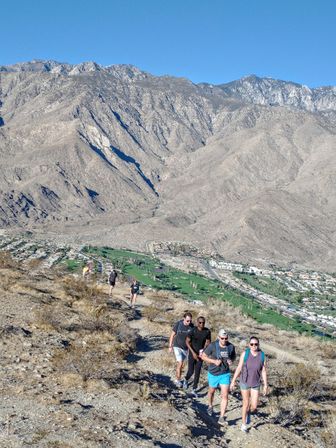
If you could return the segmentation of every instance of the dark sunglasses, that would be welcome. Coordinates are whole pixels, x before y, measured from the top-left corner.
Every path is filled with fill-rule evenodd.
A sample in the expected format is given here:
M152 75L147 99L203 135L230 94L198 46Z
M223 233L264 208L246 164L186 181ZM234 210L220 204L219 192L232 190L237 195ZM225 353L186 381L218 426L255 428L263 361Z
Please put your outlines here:
M250 343L250 346L257 346L260 344L258 343Z
M221 337L218 339L224 340L228 340L228 337Z
M199 324L205 324L205 321L198 321Z
M190 323L192 321L190 320L185 320L186 323Z

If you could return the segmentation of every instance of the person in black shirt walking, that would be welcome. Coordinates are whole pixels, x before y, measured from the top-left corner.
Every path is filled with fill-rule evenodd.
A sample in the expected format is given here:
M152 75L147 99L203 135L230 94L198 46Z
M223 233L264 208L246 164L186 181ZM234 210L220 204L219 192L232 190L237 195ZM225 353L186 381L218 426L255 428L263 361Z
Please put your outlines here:
M194 373L193 387L192 393L195 398L197 398L197 389L201 370L203 362L200 357L204 349L210 344L211 340L211 333L209 329L205 327L205 318L201 315L197 320L197 325L186 338L186 344L189 350L188 353L188 371L185 378L183 385L186 389L188 386L188 381Z
M175 323L172 330L169 340L169 352L174 352L175 358L177 363L176 368L176 377L175 384L179 387L185 387L186 380L181 381L182 370L186 359L188 354L188 348L186 344L186 338L191 332L194 327L192 323L192 316L190 312L186 312L183 319Z

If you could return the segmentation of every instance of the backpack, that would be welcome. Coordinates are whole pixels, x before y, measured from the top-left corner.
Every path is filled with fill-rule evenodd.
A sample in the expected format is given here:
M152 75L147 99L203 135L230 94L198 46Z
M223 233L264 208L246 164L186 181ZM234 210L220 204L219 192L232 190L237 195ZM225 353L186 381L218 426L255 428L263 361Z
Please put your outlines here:
M245 350L244 359L244 365L246 364L250 353L250 349L249 348ZM262 350L261 352L261 356L262 366L264 365L265 358L265 354Z

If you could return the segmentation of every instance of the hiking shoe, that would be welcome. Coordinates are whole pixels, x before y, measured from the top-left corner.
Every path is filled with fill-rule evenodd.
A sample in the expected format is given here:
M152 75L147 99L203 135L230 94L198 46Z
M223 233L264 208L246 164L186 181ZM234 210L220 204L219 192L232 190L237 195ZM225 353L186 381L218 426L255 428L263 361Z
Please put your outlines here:
M251 417L250 413L247 413L246 420L246 425L249 425L251 422Z
M207 409L207 414L210 416L214 415L213 414L213 409L210 405Z
M182 381L178 380L175 380L175 385L179 388L181 388L183 384Z
M198 398L198 395L196 389L192 389L192 393L191 391L193 397L196 398Z
M184 390L188 389L188 383L186 379L184 379L183 382L182 387L183 385L183 389L186 389Z
M226 420L224 416L220 416L222 417L219 417L218 422L219 425L224 426L227 424Z
M241 427L241 431L245 433L249 432L248 431L248 428L246 424L242 424Z

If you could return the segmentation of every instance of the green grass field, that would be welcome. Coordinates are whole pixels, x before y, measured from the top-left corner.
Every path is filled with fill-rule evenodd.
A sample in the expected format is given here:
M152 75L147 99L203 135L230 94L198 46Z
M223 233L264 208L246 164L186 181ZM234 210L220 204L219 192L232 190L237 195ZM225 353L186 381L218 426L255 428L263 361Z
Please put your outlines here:
M189 274L162 264L159 260L153 257L138 253L124 250L118 250L106 247L101 248L93 247L86 247L84 251L96 258L100 258L111 262L115 268L120 269L122 272L130 277L134 277L142 284L153 288L174 291L183 295L188 300L195 300L206 301L210 298L227 301L232 305L240 308L244 315L251 317L260 323L266 323L274 325L281 329L312 333L314 332L314 327L294 319L289 318L280 314L276 311L270 308L266 308L262 306L252 298L244 295L237 291L226 287L221 282L209 279L200 275L192 273Z

